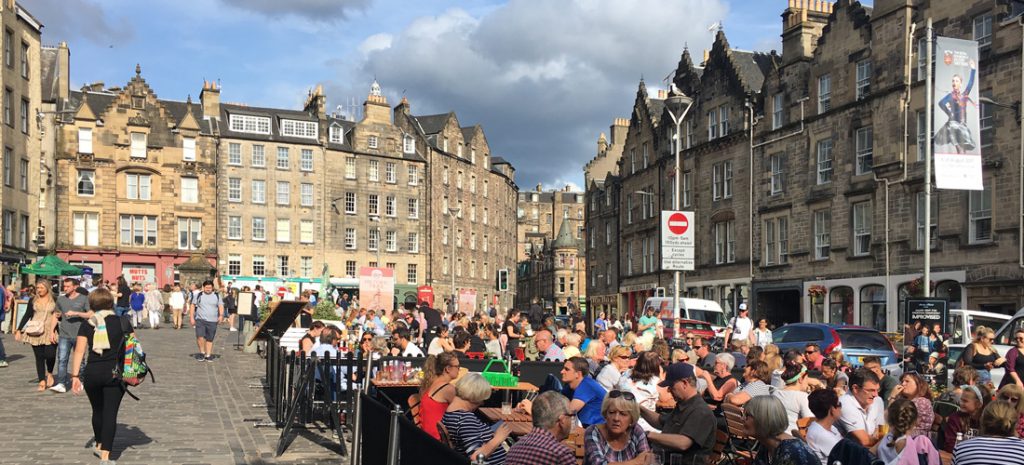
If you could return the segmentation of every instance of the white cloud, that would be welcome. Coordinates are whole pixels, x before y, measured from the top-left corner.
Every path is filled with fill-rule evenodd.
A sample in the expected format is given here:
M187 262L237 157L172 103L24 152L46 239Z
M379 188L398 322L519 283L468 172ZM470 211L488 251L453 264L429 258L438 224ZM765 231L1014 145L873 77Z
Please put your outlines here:
M359 45L358 49L364 56L374 52L385 50L391 47L393 38L390 34L382 33L375 34L368 37Z
M121 44L134 38L135 32L132 22L126 17L112 18L107 15L99 3L88 0L34 0L23 6L44 24L44 36L49 43L64 40L84 39L102 47Z
M549 1L512 0L476 18L463 9L451 9L439 15L417 18L403 30L388 36L387 47L383 37L369 36L359 49L369 51L356 66L355 78L344 82L327 82L329 96L364 98L370 81L376 76L391 99L406 90L415 115L455 111L463 125L482 124L494 154L508 158L516 167L518 184L531 187L537 182L582 183L582 165L595 154L597 136L616 116L628 116L640 76L644 75L651 86L662 86L661 79L675 68L686 41L697 50L710 45L710 37L701 26L725 16L726 8L721 0L573 0Z

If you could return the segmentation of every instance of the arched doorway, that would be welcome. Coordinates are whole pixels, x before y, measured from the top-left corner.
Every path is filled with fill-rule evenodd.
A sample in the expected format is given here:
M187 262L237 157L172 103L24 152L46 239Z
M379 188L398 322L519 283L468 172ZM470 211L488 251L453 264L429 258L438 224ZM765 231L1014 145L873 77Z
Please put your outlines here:
M959 282L952 280L938 282L935 289L935 296L948 300L948 309L960 309L962 300L962 288Z
M886 298L884 286L878 285L866 285L861 288L860 293L860 324L868 327L872 327L880 331L886 331L887 326Z

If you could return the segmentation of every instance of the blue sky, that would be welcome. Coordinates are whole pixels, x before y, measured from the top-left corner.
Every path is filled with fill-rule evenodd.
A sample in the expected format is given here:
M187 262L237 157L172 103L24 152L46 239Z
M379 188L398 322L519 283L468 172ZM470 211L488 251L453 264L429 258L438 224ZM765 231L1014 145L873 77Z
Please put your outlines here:
M138 62L145 78L161 99L197 98L204 79L221 81L222 101L286 108L300 107L308 89L323 83L330 108L364 101L373 78L377 77L393 106L405 92L415 115L455 111L462 125L482 124L494 155L504 156L517 167L517 183L525 190L540 182L550 186L572 183L582 187L582 165L594 155L598 133L606 130L614 117L628 117L641 74L654 87L674 69L686 43L697 58L713 39L707 27L721 19L732 47L749 50L779 49L783 0L114 0L24 0L20 3L44 24L43 44L70 43L72 88L96 81L121 86L131 77Z

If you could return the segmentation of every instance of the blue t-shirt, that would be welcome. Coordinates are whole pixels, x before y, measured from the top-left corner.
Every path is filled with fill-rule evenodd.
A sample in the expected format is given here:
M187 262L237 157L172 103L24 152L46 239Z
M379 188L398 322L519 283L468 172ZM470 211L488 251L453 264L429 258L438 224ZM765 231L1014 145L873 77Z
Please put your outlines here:
M138 292L133 292L130 297L130 305L131 309L137 311L141 311L143 308L145 298L145 294Z
M562 394L573 400L579 400L584 402L584 406L577 412L577 416L584 427L596 424L606 423L601 413L601 406L606 394L606 390L595 380L589 376L585 376L575 390L571 389L568 385L564 386Z

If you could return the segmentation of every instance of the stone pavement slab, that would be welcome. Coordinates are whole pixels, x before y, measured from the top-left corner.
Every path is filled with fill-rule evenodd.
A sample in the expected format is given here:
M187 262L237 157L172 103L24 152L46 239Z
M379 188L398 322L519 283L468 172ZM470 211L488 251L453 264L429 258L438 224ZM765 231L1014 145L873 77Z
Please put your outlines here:
M316 428L292 429L297 435L281 458L273 457L281 430L274 427L253 427L254 421L269 421L267 408L252 405L265 402L265 391L248 385L262 383L266 361L257 355L234 350L237 334L222 327L216 335L213 363L194 360L197 349L193 329L176 330L164 327L158 330L142 329L137 331L156 379L131 390L141 401L125 396L120 411L112 458L122 465L140 464L209 465L234 464L347 464L330 432ZM0 441L0 464L95 464L99 461L86 446L92 437L90 406L86 395L76 396L70 393L36 392L35 367L31 347L14 341L12 334L2 334L10 366L0 370L0 430L7 432Z

